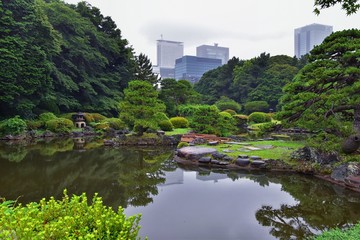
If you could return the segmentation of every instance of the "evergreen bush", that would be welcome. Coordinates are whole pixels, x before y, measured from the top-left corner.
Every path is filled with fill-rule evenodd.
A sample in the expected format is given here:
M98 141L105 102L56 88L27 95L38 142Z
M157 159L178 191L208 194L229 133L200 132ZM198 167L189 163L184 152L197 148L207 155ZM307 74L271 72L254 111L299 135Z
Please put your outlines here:
M227 109L222 112L226 112L232 115L232 116L237 114L236 111L235 111L231 109Z
M173 127L172 123L168 120L164 120L162 121L158 124L161 130L166 131L172 131L174 127Z
M189 146L189 143L185 142L179 142L179 145L178 143L177 147L179 150L180 148Z
M101 123L108 123L108 125L109 127L114 129L117 130L121 130L126 128L126 125L121 119L117 118L106 118L106 119L101 121Z
M75 195L69 197L65 189L63 200L55 200L52 196L49 200L43 199L38 202L33 202L24 206L18 205L13 201L0 200L0 239L132 239L139 239L138 234L140 228L139 223L141 216L139 215L132 216L127 218L122 207L118 208L117 212L110 207L104 206L102 199L95 194L89 206L88 201L85 193L79 196Z
M68 119L64 118L55 118L57 119L53 119L46 122L45 126L47 130L57 133L69 133L73 129L74 125L72 121Z
M172 117L174 118L170 118L170 122L171 122L174 128L188 128L189 126L189 121L184 117Z
M271 117L265 113L263 112L254 112L249 115L249 122L258 123L262 123L269 122L271 121Z
M45 125L46 123L47 122L51 120L53 120L57 118L57 116L54 116L56 115L50 112L45 112L47 113L43 113L39 115L39 120L43 122Z
M28 120L26 121L27 127L27 129L32 130L36 130L41 128L45 126L45 125L42 121L38 120Z
M27 125L25 121L20 118L19 116L15 116L14 118L10 118L6 120L3 121L0 125L0 131L2 135L12 134L13 135L18 135L22 133L27 129Z
M249 102L245 103L245 113L250 114L254 112L268 112L269 108L269 104L265 101L251 101L253 102Z

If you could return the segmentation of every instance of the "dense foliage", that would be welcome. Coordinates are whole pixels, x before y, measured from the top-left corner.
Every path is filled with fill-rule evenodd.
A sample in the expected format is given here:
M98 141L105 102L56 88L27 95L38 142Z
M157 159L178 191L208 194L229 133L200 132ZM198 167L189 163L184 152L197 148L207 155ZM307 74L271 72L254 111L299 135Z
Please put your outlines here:
M78 196L74 195L70 198L64 190L64 196L62 200L55 200L52 196L49 200L43 199L38 203L34 202L27 204L26 206L18 205L13 201L2 201L0 204L0 238L3 239L138 239L138 232L140 228L138 224L140 220L140 216L132 216L128 218L125 216L121 207L116 212L109 207L104 206L101 198L96 195L94 196L90 205L88 204L88 200L85 194Z
M97 112L107 115L117 115L117 103L121 98L123 90L135 76L153 82L154 78L149 72L151 64L145 55L135 56L126 39L122 39L121 32L111 18L103 16L99 9L85 2L81 2L76 5L70 5L58 0L15 0L13 1L1 1L0 6L0 63L2 67L0 71L0 116L4 118L16 115L27 118L32 118L43 112L53 112L53 113L82 111Z
M320 14L320 10L323 9L328 8L337 4L341 4L343 10L345 10L347 14L348 15L356 13L359 9L360 7L360 3L359 5L358 0L315 0L315 7L314 11L316 14Z
M334 33L325 39L322 44L313 49L309 57L309 62L296 76L291 84L289 84L284 88L285 94L281 100L283 104L281 113L279 114L284 124L293 125L315 131L333 135L338 139L349 136L353 132L360 133L360 51L360 31L353 29Z
M325 232L318 236L313 239L317 240L339 240L337 239L346 240L355 240L359 239L360 233L360 222L353 227L349 229L344 231L345 230L336 229L330 230Z
M252 101L266 101L270 108L275 109L282 94L282 87L291 80L302 66L306 60L293 58L284 55L270 57L269 54L262 53L259 57L244 61L235 58L231 59L228 63L218 68L205 73L198 83L194 85L195 90L204 95L204 98L207 103L212 104L219 100L221 96L225 96L241 104Z

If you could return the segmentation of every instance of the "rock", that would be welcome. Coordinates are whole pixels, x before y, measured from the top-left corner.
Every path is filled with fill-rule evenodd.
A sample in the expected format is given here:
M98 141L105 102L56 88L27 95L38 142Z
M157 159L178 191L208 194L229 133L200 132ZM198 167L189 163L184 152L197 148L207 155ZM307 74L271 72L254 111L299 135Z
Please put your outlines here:
M222 159L225 161L228 161L229 162L233 160L232 157L228 156L226 156Z
M206 155L209 155L216 152L217 150L213 148L191 146L187 147L184 147L180 149L178 149L178 156L190 160L197 160Z
M198 145L202 144L206 144L207 141L205 139L197 137L198 138L195 138L192 142L193 144Z
M250 160L247 158L238 158L237 160L236 158L235 164L239 166L246 166L250 164Z
M251 162L251 166L254 167L258 167L256 168L260 167L264 167L266 163L264 162L266 161L258 160L254 160Z
M216 152L212 154L212 157L215 159L222 159L228 155L220 153L218 152Z
M313 148L308 147L304 147L304 148L299 149L291 154L291 159L299 161L307 161L313 163L317 163L321 165L326 165L341 161L339 156L338 153L334 152L324 153L320 152Z
M350 176L346 178L345 177L344 181L346 185L354 188L360 188L360 176Z
M261 160L261 157L257 156L250 156L249 158L252 160Z
M223 152L230 153L235 152L232 150L228 149L224 149Z
M207 143L209 144L207 145L214 146L219 144L219 142L217 141L211 141Z
M351 176L359 176L360 174L360 163L350 162L349 163L345 163L337 167L332 171L331 178L335 180L342 181Z
M211 162L212 164L213 159L212 161L211 157L202 157L197 161L200 163L210 163Z
M240 155L237 157L242 158L249 158L249 156L247 155Z
M220 161L216 160L211 160L211 164L214 164L219 165L220 163Z

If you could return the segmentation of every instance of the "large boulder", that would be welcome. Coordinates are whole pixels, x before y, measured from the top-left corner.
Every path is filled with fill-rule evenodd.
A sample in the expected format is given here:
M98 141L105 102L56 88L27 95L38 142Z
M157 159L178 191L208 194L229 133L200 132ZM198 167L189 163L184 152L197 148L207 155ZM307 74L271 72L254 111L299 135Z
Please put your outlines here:
M360 146L360 136L356 135L352 135L343 142L341 147L343 152L347 154L349 154L355 152Z
M299 149L291 154L291 158L298 161L304 161L313 163L317 163L321 165L327 165L335 163L340 161L339 153L335 152L329 152L327 153L321 152L313 148L309 147L305 147L300 149Z
M356 176L360 176L360 163L352 162L347 162L349 163L345 163L337 167L332 171L331 178L338 181L343 181L348 178L352 176L352 177Z

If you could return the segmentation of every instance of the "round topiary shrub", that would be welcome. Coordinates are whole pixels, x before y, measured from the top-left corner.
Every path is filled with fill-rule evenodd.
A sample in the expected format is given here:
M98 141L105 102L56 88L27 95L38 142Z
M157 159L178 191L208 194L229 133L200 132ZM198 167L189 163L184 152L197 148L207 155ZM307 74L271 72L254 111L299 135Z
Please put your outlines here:
M10 134L14 135L18 135L22 133L26 130L27 126L26 122L19 117L20 116L16 116L13 118L11 118L4 121L0 124L0 130L1 134L5 135Z
M160 122L159 125L160 129L164 131L172 131L174 127L173 127L172 123L168 120L164 120Z
M231 109L227 109L222 112L226 112L233 116L234 115L238 114L233 110Z
M57 119L53 119L46 122L45 126L47 130L57 133L67 133L71 132L71 131L74 126L73 122L71 120L63 118L55 118Z
M249 122L258 123L270 122L271 121L271 117L265 113L263 112L254 112L249 115Z
M45 112L47 113L43 113L39 115L39 120L43 122L44 124L50 120L56 119L57 118L54 114L50 112Z
M45 126L45 125L42 121L38 120L28 120L27 122L26 120L27 128L30 130L36 130L41 128Z
M251 101L253 102L249 102L245 103L245 113L249 114L255 112L267 112L269 109L269 104L265 101Z
M189 127L189 122L186 118L182 117L172 117L174 118L170 118L170 121L174 127L175 128L185 128Z
M166 115L166 114L162 112L158 112L154 114L154 118L156 121L156 122L160 123L160 122L165 120L169 120L169 119Z

